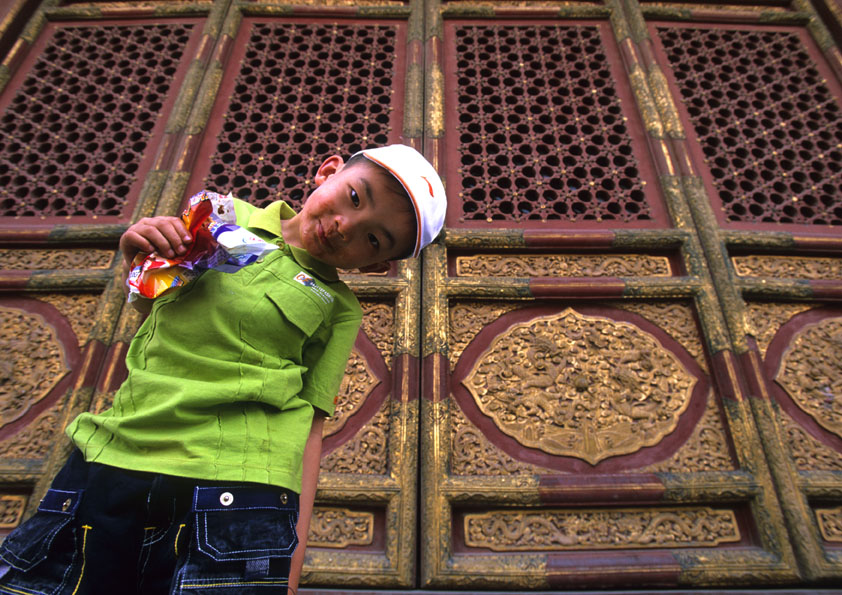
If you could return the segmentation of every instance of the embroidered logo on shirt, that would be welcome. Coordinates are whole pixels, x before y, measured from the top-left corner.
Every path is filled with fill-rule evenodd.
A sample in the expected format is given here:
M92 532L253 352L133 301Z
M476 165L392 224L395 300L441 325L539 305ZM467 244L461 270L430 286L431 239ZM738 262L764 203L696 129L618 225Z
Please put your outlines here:
M323 288L318 285L314 278L301 271L294 277L296 281L305 286L309 287L324 303L329 304L333 302L333 296Z

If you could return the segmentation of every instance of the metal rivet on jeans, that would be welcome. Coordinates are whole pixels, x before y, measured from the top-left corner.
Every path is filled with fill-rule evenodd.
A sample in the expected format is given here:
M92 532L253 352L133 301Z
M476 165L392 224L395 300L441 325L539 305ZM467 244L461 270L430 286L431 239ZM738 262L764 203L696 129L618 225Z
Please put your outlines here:
M224 506L229 506L233 503L234 499L233 495L229 492L225 492L221 494L219 499L221 504Z
M288 496L286 493L282 493L280 496L280 500L282 504L286 505L288 502Z

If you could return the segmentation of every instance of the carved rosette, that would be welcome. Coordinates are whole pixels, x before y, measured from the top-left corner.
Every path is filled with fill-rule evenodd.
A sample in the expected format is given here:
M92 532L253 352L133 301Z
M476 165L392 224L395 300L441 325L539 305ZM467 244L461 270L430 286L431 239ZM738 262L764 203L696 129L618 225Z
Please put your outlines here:
M349 509L318 506L314 508L309 530L308 547L343 548L353 545L369 545L373 542L374 526L374 515L369 512L353 511Z
M842 373L842 317L824 319L816 323L805 326L792 337L790 344L782 359L776 380L798 406L824 428L842 438Z
M54 328L40 315L17 309L0 307L0 346L3 355L0 359L0 427L21 417L36 403L42 400L70 370L67 366L61 344Z
M842 507L836 507L836 508L816 509L815 512L821 535L826 541L831 542L842 543Z
M525 446L541 450L552 455L577 457L593 465L608 457L629 454L657 443L676 428L680 415L688 407L696 380L675 355L663 347L654 336L634 325L600 316L583 315L569 308L559 314L541 317L513 325L494 338L477 360L463 382L479 408L503 432Z
M466 515L464 521L465 541L468 546L488 548L494 551L647 548L674 547L714 547L723 543L740 541L740 532L733 511L700 507L694 508L589 510L499 511Z
M17 527L21 520L25 510L27 501L27 497L22 495L14 494L2 494L0 497L0 529L11 529Z

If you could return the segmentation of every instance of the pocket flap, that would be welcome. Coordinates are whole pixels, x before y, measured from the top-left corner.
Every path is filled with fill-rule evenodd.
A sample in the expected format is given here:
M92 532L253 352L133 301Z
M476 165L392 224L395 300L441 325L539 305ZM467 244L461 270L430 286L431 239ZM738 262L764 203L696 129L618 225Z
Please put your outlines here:
M78 508L84 490L70 491L50 489L42 500L35 515L10 534L3 542L0 552L0 557L16 569L26 572L46 559L53 543L57 536L72 520Z
M324 320L325 316L319 304L310 296L296 288L296 291L291 291L287 288L271 289L266 292L267 296L291 323L297 327L308 337L312 336Z

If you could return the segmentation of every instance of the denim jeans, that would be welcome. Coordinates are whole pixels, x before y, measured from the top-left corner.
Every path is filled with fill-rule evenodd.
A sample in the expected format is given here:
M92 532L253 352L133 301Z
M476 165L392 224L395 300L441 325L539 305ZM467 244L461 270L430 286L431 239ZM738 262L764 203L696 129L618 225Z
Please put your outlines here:
M220 483L124 470L85 461L76 450L54 480L35 515L9 535L0 547L0 593L17 595L40 594L48 595L194 593L214 595L286 593L290 558L297 544L298 497L294 492L271 486L232 482Z

